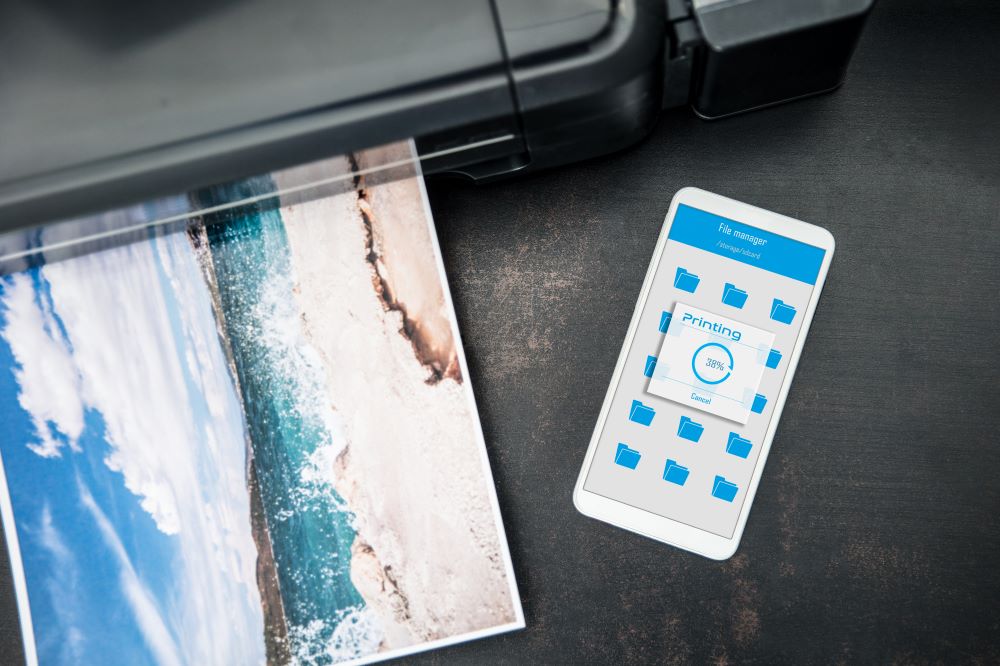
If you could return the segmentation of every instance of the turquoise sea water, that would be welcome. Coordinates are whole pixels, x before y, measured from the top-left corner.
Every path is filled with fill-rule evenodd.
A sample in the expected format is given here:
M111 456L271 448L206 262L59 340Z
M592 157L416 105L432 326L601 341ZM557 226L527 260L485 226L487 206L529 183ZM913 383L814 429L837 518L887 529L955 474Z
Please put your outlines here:
M276 563L293 656L303 663L330 663L376 651L381 637L350 578L350 549L355 535L351 525L352 517L330 482L336 456L342 448L341 429L325 389L325 372L315 351L305 341L293 292L294 282L288 241L278 208L265 204L217 214L205 220L225 319L225 330L231 344L246 413L246 419ZM199 203L207 205L273 191L273 182L268 178L260 178L198 194Z

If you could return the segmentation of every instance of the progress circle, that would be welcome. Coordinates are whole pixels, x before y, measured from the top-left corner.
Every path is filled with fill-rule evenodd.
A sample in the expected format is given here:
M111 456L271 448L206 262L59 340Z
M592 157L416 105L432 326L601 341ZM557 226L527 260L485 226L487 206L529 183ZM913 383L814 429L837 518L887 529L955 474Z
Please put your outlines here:
M722 383L731 376L734 366L733 354L722 344L715 342L711 342L702 345L695 352L692 357L691 365L693 373L698 380L709 385L716 385Z

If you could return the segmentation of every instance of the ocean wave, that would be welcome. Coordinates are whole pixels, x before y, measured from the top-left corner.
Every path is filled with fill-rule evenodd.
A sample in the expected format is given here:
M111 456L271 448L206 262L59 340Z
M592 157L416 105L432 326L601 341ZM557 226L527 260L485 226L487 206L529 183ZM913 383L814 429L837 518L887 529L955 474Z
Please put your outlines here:
M295 512L337 511L349 514L348 506L335 490L334 462L344 449L346 440L343 421L331 406L325 371L321 359L303 334L299 311L294 299L288 297L293 291L294 283L289 271L271 271L259 293L259 300L254 305L251 319L255 326L255 335L260 349L264 350L268 372L287 392L290 399L285 405L280 419L288 423L297 423L300 429L299 443L303 446L293 463L294 483L287 488L289 504L277 517L286 519Z
M291 266L284 224L276 211L260 211L207 226L213 268L219 287L219 306L242 390L247 424L288 632L287 644L296 664L328 664L369 654L381 646L382 632L376 615L370 612L351 581L351 547L355 538L353 514L334 486L335 463L346 443L345 425L331 403L325 362L305 335L302 311L297 300L297 278Z
M343 423L330 404L325 372L322 360L305 337L298 307L293 297L295 284L290 271L272 269L261 288L251 318L257 326L256 341L266 352L272 375L287 380L293 399L290 406L294 416L315 429L313 436L318 448L338 444L337 454L344 447Z
M293 646L292 663L298 666L315 666L355 659L378 651L384 637L376 615L372 610L364 606L358 606L340 611L331 621L315 619L304 625L290 627L289 636Z
M335 491L335 467L337 458L344 449L343 444L336 444L330 443L319 446L307 456L300 468L299 476L300 484L295 490L303 501L312 501L322 497L332 502L337 511L350 512L349 508L345 501Z

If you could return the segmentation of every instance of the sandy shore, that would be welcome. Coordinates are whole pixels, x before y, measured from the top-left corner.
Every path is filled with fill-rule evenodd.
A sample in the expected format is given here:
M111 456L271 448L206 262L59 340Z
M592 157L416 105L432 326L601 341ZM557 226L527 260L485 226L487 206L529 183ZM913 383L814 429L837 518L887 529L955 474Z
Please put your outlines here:
M332 405L344 421L348 444L331 470L335 486L357 518L351 575L355 586L380 619L385 633L384 650L515 622L516 615L492 508L489 478L485 471L476 422L459 369L449 310L440 286L420 186L414 179L378 183L349 180L327 188L326 198L283 198L283 211L298 285L297 296L307 337L323 358ZM329 177L332 170L350 170L347 160L281 173L276 178L279 188L301 179L305 169L310 177ZM361 155L360 161L408 156L409 148L403 143L380 155Z

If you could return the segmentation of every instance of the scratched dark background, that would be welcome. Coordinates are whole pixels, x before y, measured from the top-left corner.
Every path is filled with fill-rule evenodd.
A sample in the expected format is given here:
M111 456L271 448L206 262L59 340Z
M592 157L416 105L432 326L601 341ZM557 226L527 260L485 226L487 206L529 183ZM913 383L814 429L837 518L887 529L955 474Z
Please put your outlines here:
M422 656L414 663L657 663L1000 662L1000 119L1000 4L882 0L873 11L842 89L833 94L709 124L683 111L665 115L649 141L621 154L525 179L480 188L437 182L431 193L528 625L525 631ZM740 548L728 563L712 562L583 517L572 508L571 492L629 322L659 229L673 193L690 184L827 227L836 236L837 249Z
M685 111L667 113L649 140L629 151L549 173L483 187L436 181L430 189L527 620L527 630L418 656L410 661L429 664L528 663L1000 663L1000 137L1000 3L882 0L875 8L841 91L716 123L703 123ZM838 240L835 257L739 551L726 563L712 562L585 518L572 507L571 492L671 195L689 184L828 227ZM22 656L8 562L0 556L0 663L17 663Z

